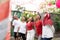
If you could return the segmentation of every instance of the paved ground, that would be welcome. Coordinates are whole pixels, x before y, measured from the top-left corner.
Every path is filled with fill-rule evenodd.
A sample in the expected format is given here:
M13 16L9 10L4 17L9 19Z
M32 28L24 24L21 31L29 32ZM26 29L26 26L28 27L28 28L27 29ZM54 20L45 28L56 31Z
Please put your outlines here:
M51 40L60 40L60 37L55 37ZM12 38L11 36L11 40L14 40L13 36ZM36 38L35 40L37 40Z
M60 40L60 37L56 38L52 39L54 40Z

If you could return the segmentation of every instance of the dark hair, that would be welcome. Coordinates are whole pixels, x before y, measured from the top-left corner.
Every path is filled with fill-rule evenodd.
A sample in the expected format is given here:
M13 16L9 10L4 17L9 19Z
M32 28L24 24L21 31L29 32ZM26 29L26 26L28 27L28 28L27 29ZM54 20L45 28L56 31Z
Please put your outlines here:
M31 22L34 22L33 16Z
M16 17L19 18L17 16L13 16L13 19L16 19Z
M42 15L38 14L40 17L39 19L41 19L41 16Z
M39 15L41 20L41 15L40 14L39 11L37 15Z
M34 22L33 16L31 22ZM31 17L27 18L28 19ZM27 22L28 22L28 21L27 20Z

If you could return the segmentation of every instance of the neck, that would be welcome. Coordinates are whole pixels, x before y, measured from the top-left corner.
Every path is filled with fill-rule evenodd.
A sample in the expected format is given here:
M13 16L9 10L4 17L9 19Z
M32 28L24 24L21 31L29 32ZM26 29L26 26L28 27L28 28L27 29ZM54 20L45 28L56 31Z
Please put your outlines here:
M31 21L28 21L29 24Z
M24 22L26 21L21 21Z
M36 20L39 21L39 19Z
M16 20L18 20L17 18Z

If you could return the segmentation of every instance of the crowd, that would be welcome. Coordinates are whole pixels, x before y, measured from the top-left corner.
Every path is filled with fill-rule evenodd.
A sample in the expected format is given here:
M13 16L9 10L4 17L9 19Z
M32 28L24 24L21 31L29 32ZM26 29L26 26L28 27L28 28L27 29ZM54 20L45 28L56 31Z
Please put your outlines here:
M43 17L43 20L41 20L41 15L36 14L38 15L34 18L34 17L25 18L27 17L22 16L21 21L16 15L12 18L14 19L12 24L14 27L14 36L15 40L21 40L21 38L24 40L34 40L35 36L39 37L38 38L38 40L52 40L52 39L54 36L55 28L54 30L53 20L52 22L51 17L49 13L45 13ZM27 20L27 21L26 22L26 20Z

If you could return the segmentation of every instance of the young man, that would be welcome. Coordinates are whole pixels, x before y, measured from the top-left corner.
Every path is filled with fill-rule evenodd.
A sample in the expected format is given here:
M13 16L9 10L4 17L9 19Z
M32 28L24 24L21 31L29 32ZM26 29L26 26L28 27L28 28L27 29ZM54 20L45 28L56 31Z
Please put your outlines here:
M15 40L19 39L18 38L18 37L17 33L20 25L20 21L17 16L14 16L14 20L12 25L14 26L14 36Z
M19 31L19 39L21 39L21 36L23 40L26 40L26 18L23 16L21 19L19 29L18 33Z

